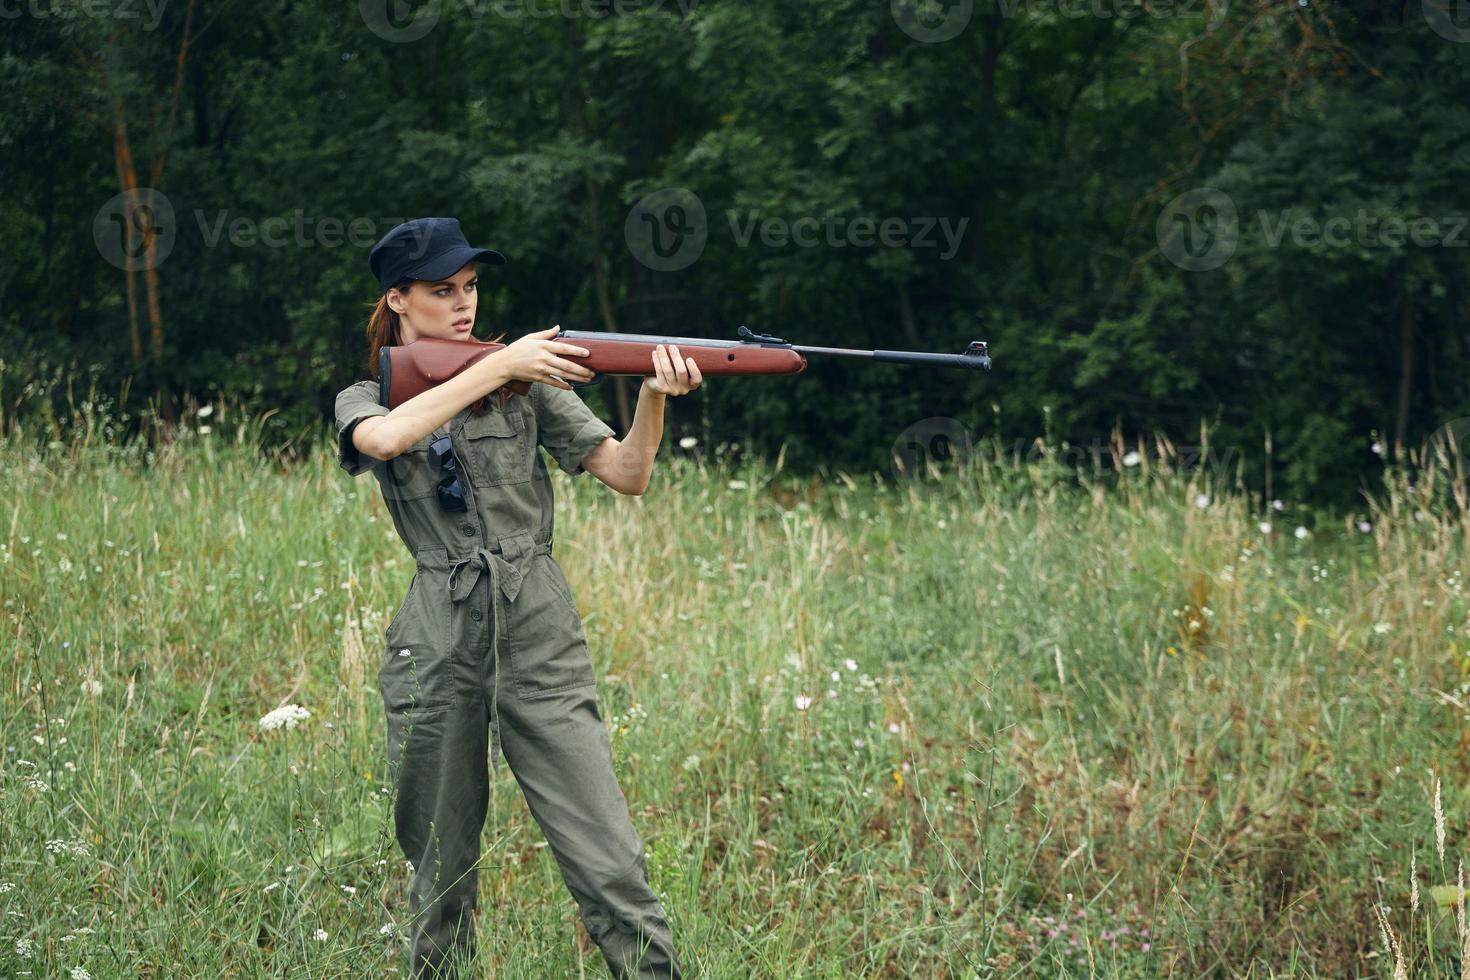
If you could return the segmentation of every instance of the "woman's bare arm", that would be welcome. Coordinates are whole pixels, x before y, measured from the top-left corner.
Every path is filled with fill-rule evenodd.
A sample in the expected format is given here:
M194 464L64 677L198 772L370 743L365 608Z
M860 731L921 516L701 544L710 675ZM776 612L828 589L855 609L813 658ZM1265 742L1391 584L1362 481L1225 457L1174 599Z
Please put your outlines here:
M560 327L552 327L526 336L484 357L457 375L414 396L382 416L370 416L358 422L352 433L353 446L374 459L390 460L424 438L469 405L512 380L538 381L572 389L561 377L590 381L594 375L590 370L556 355L563 354L586 356L590 353L584 348L548 339Z
M501 362L501 350L486 356L457 375L414 396L382 416L370 416L361 420L353 430L352 441L358 450L375 459L390 460L424 438L467 406L510 380Z

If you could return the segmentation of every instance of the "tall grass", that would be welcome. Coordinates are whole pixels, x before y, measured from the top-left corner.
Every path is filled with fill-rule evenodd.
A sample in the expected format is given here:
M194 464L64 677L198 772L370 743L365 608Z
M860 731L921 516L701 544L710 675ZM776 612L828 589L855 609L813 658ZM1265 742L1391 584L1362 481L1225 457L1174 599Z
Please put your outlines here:
M1328 976L1459 973L1463 944L1446 912L1456 894L1470 716L1464 485L1445 460L1394 470L1360 515L1257 507L1221 474L1181 471L1167 442L1131 450L1115 438L1105 471L1074 472L1048 447L1018 462L991 444L945 472L892 482L841 474L795 481L777 465L667 446L647 495L633 499L555 470L558 552L582 611L620 778L691 977ZM154 449L114 443L93 408L39 432L13 431L0 448L6 490L0 550L6 652L0 674L0 976L393 976L404 966L406 870L392 838L377 671L382 633L413 575L372 478L347 479L325 439L298 462L258 452L259 423L214 410ZM606 976L508 768L502 767L487 823L478 924L484 973L508 977ZM295 727L261 728L260 718L288 703L311 712ZM1431 800L1437 791L1446 842L1440 856Z

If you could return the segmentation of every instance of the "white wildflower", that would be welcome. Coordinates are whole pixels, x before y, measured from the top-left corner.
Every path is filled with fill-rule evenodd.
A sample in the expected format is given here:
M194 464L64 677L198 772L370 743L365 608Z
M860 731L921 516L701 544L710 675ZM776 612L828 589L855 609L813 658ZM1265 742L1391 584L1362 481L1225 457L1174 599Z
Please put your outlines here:
M1367 521L1362 521L1357 525L1361 533L1369 533L1372 529L1371 523Z
M393 934L395 930L394 924L390 923L382 926L379 930L379 934L383 936L389 936Z
M1196 507L1200 509L1205 509L1209 507L1210 503L1210 499L1208 495L1200 492L1196 497L1194 502Z
M346 885L340 886L345 894L351 895L355 894L356 890L355 886Z
M692 771L698 769L701 762L700 757L696 754L690 754L682 761L682 769L685 771Z
M680 448L689 449L695 447L698 443L697 438L692 436L684 436L679 441Z
M1376 455L1382 455L1382 445L1375 440L1370 447L1372 452Z
M1310 532L1303 526L1298 526L1295 530L1294 534L1297 539L1304 539L1308 537Z
M271 883L264 887L263 893L268 893L280 887L282 883L278 881Z
M1128 467L1138 466L1141 458L1139 452L1130 450L1123 456L1123 464Z
M797 695L794 699L794 704L797 709L804 711L808 709L812 702L812 698L805 695Z
M1274 499L1272 502L1273 509L1279 512L1284 510L1284 503L1279 499Z
M288 729L294 728L296 724L310 717L310 712L305 708L295 704L289 704L273 710L260 719L259 726L264 730L273 730L283 727Z
M16 940L14 947L16 955L24 959L29 959L34 955L36 947L35 941L27 937Z
M94 679L90 679L82 682L81 686L83 693L92 696L100 695L103 686L100 681Z
M859 668L857 663L853 658L848 658L844 661L844 665L848 671L855 671Z
M1258 525L1260 533L1268 535L1272 532L1272 525L1268 522L1263 521Z
M318 928L313 934L313 939L317 941L326 941L328 938L328 934L325 930Z
M72 980L92 980L91 974L85 969L81 967L72 967L69 974Z
M200 407L197 411L197 416L202 418L205 417L209 417L213 411L213 406L208 404L207 404Z
M1384 622L1378 622L1373 625L1373 630L1375 634L1382 635L1388 633L1391 629L1391 624Z
M1436 775L1434 787L1433 809L1435 818L1437 849L1442 863L1444 859L1445 841L1445 823L1441 801L1440 780Z
M840 675L839 671L833 670L830 674L831 679L834 681L840 680Z
M732 490L743 490L748 488L748 484L746 481L738 479L731 479L728 484L728 488Z
M1411 855L1411 907L1413 912L1417 913L1419 909L1419 891L1417 879L1417 869L1416 869L1417 857L1416 852Z

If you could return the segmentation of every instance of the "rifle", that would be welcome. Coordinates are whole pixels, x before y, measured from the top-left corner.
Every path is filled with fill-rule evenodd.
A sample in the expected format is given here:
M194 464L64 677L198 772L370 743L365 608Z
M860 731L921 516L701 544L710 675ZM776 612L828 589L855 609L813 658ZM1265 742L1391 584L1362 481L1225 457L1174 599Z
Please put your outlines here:
M703 376L794 374L806 369L806 353L861 358L875 361L950 368L989 369L991 362L986 341L972 341L961 354L881 350L861 350L793 345L775 337L753 333L742 324L737 341L604 332L566 331L552 339L587 348L588 356L559 355L591 369L598 377L588 383L567 379L575 389L598 383L605 374L654 376L652 353L658 345L678 345L681 355L694 360ZM382 347L379 355L380 403L392 409L425 390L444 382L505 345L475 340L421 338L409 344ZM512 379L499 389L501 405L513 394L529 395L531 382Z

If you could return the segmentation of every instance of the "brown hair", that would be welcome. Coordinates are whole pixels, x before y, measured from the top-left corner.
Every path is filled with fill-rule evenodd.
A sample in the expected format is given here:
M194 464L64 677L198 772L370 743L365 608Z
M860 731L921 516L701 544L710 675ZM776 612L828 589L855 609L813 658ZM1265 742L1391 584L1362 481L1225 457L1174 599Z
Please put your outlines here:
M379 298L369 318L366 331L368 343L368 369L373 380L379 380L379 355L383 346L397 346L402 344L401 316L386 303L386 291ZM488 394L468 406L474 415L479 415L488 409L492 395ZM401 292L407 292L413 285L413 281L407 281L396 286ZM491 343L499 343L505 335L502 331Z

